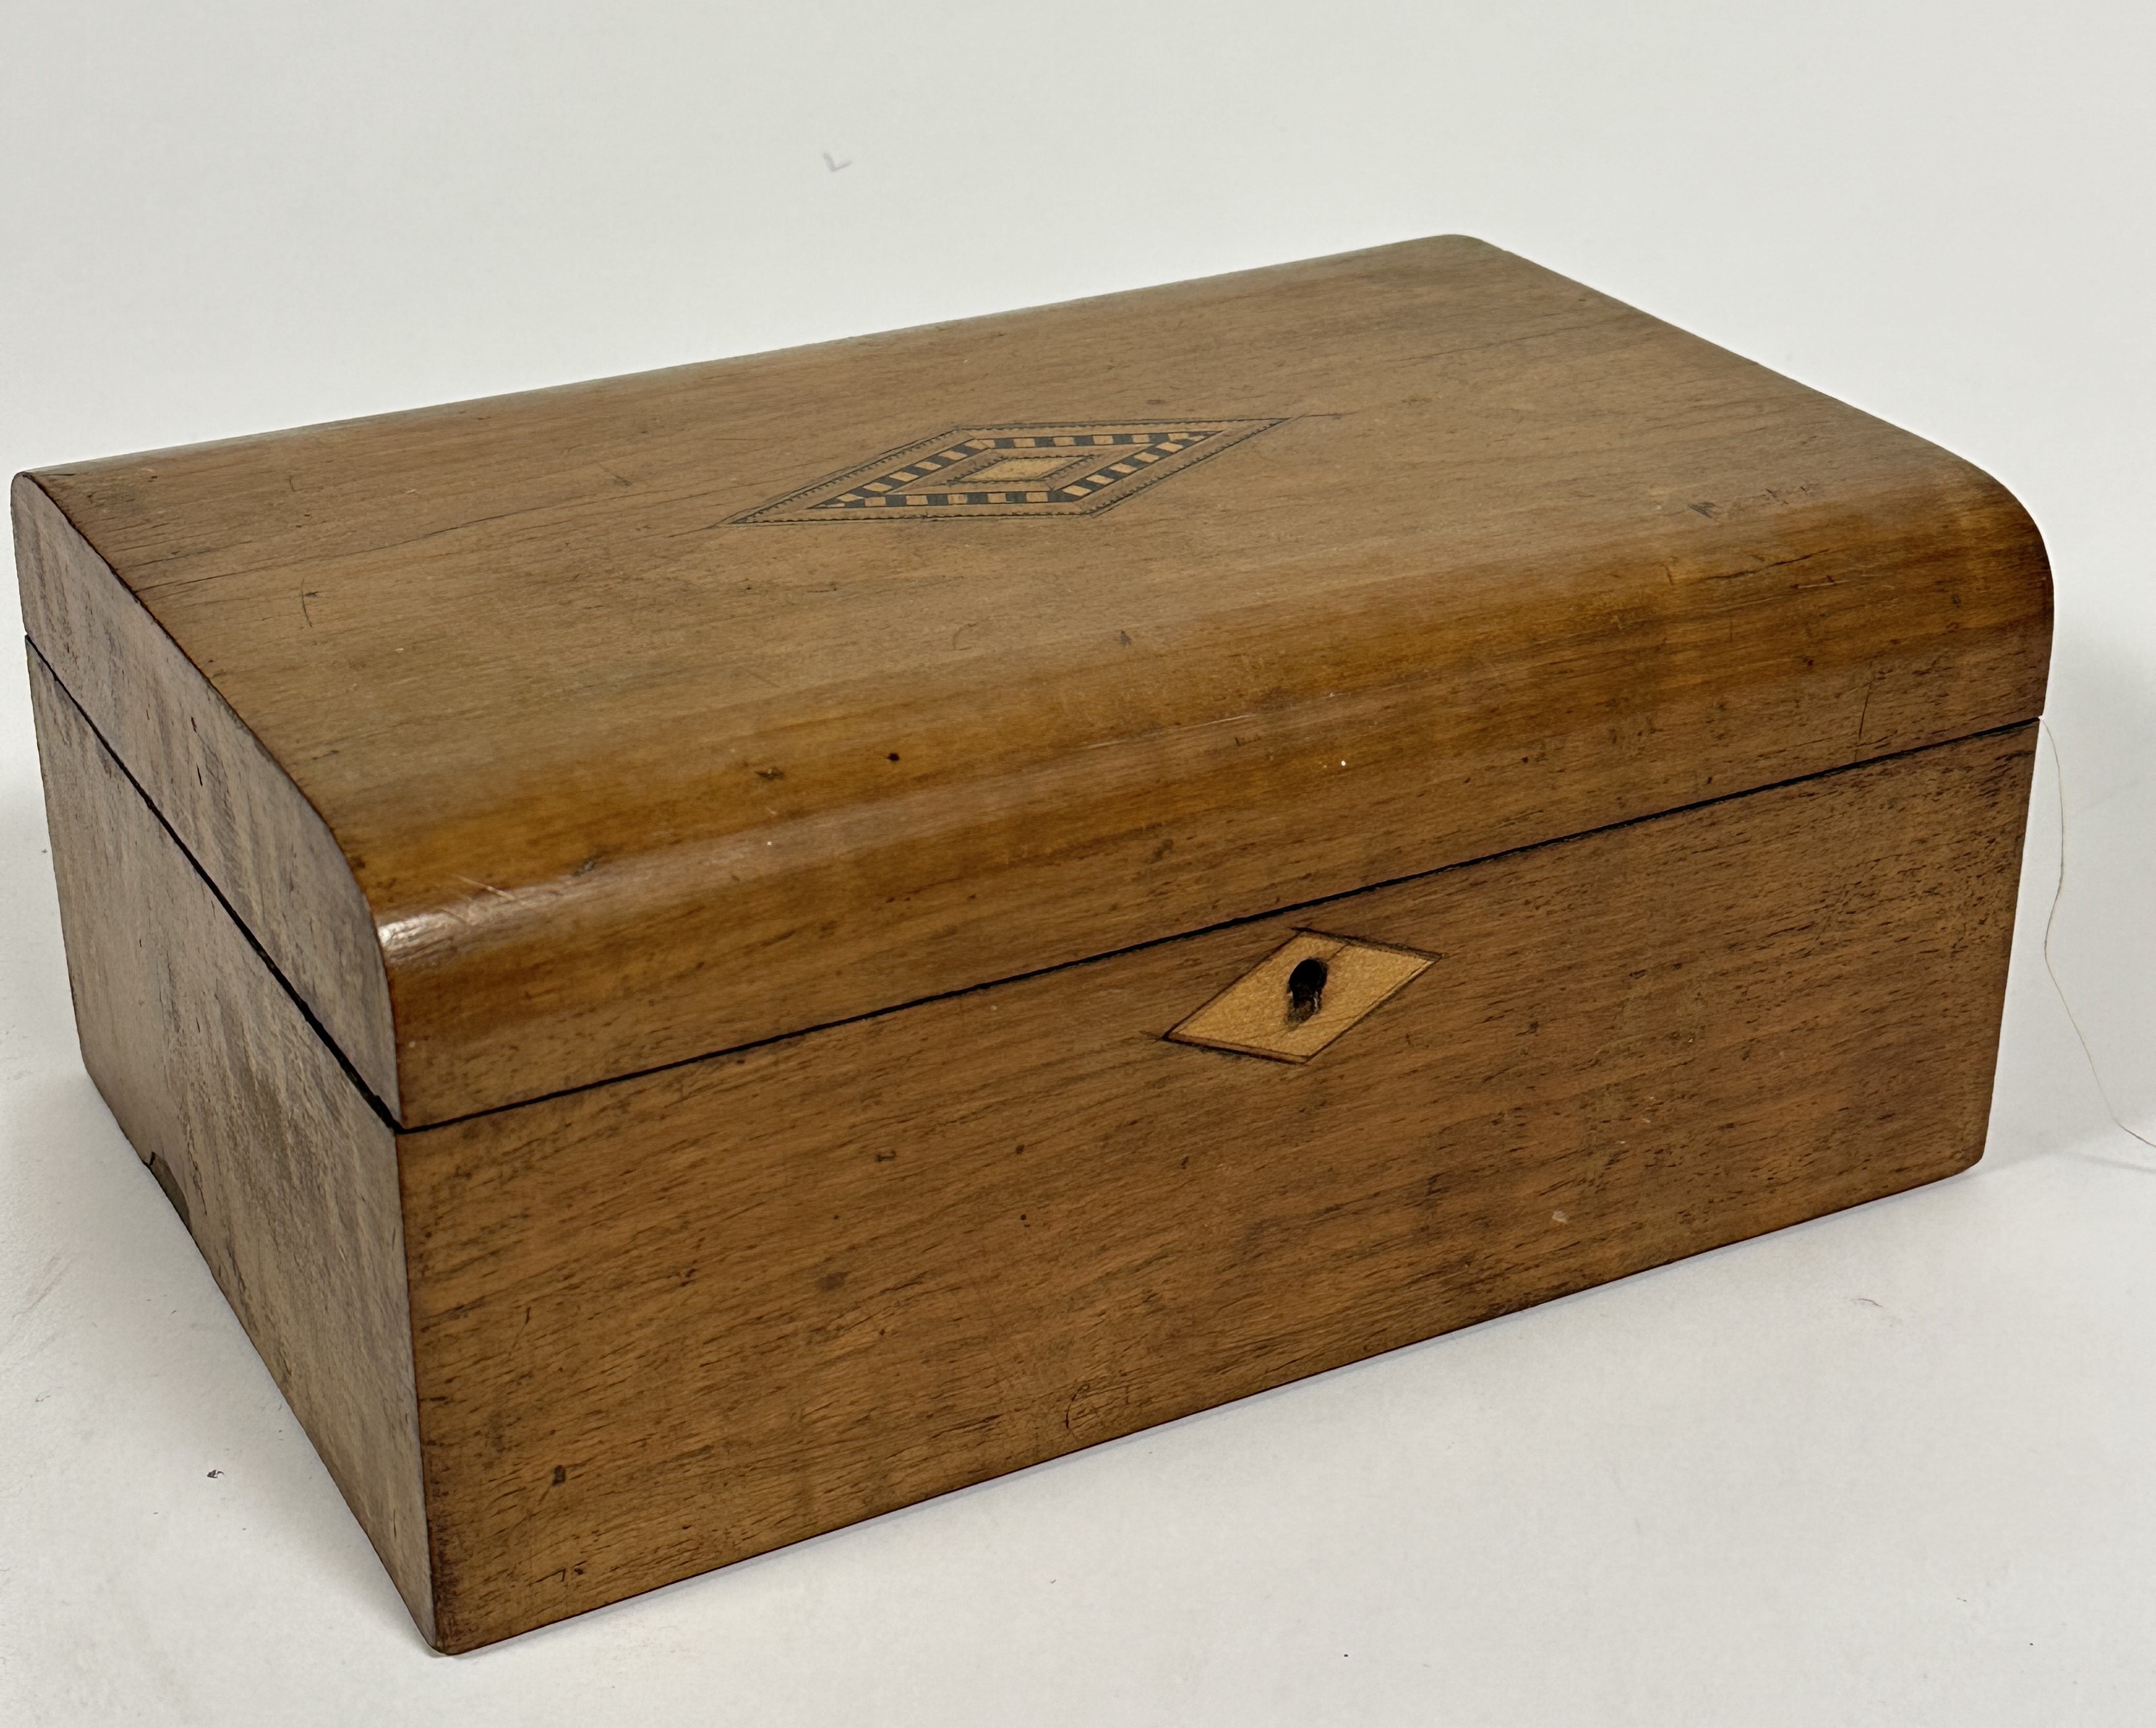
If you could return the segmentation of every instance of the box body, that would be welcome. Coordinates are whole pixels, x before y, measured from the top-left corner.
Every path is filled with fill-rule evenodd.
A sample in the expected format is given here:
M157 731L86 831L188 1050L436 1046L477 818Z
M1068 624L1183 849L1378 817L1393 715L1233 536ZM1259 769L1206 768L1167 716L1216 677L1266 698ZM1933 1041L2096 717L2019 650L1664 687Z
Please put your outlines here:
M196 1238L430 1638L461 1649L911 1501L1541 1300L1952 1172L1981 1152L2049 623L2041 545L2010 497L1943 453L1475 242L1436 242L1004 320L18 481L32 674L85 1062ZM784 443L756 418L851 378L861 423L813 425L770 473L728 451ZM1209 352L1237 308L1253 331L1332 331L1336 346ZM868 387L923 377L986 356L937 403L887 408ZM414 599L460 608L469 639L444 644Z

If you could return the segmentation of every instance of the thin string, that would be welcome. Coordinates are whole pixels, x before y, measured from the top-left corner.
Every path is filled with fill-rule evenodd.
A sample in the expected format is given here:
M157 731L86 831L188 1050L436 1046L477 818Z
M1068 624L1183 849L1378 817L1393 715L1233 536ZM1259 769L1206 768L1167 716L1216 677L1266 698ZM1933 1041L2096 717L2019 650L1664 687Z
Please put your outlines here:
M2052 935L2064 890L2067 866L2066 804L2062 764L2052 727L2040 718L2040 727L2052 754L2057 795L2059 828L2059 863L2054 895L2044 930L2041 948L2046 968L2084 1055L2101 1101L2114 1125L2141 1144L2156 1151L2156 1141L2134 1130L2123 1120L2109 1099L2099 1069L2054 965L2051 952Z

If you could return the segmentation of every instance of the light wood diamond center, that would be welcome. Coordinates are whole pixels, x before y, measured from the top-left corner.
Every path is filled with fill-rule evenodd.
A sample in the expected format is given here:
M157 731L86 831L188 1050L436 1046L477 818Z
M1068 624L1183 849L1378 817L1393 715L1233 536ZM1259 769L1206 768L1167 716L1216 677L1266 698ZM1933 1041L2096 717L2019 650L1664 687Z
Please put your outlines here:
M1167 1034L1171 1040L1291 1063L1307 1062L1430 966L1435 957L1411 951L1306 932L1299 933Z

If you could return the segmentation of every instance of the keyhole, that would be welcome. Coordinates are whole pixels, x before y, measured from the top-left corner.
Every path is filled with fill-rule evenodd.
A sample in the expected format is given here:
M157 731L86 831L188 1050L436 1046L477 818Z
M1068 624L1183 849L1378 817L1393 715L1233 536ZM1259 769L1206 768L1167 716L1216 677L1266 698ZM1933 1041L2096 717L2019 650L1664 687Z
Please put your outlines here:
M1325 961L1313 957L1302 960L1293 967L1287 978L1288 1006L1287 1023L1291 1026L1303 1023L1320 1010L1329 972Z

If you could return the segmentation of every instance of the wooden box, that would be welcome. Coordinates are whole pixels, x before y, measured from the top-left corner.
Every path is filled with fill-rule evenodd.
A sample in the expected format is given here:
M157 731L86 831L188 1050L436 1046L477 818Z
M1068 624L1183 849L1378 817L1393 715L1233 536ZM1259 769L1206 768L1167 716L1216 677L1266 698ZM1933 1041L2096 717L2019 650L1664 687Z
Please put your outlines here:
M2049 628L2046 561L2027 515L1994 481L1930 444L1500 250L1455 237L929 329L21 476L13 513L74 999L88 1069L189 1229L430 1640L460 1650L1094 1442L1965 1167L1982 1150Z

